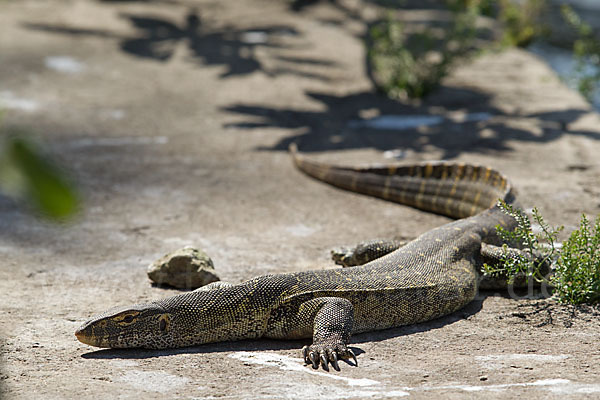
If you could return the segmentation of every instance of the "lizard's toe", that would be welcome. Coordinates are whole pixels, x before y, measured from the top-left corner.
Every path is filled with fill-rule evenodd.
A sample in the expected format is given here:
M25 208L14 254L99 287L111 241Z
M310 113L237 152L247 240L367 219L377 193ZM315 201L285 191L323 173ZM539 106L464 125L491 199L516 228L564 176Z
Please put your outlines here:
M339 358L345 360L352 358L356 367L358 365L356 357L353 351L341 342L340 344L330 345L315 345L305 346L303 349L303 357L306 364L312 364L313 369L318 369L320 364L324 370L329 371L329 363L336 371L340 370L338 362Z

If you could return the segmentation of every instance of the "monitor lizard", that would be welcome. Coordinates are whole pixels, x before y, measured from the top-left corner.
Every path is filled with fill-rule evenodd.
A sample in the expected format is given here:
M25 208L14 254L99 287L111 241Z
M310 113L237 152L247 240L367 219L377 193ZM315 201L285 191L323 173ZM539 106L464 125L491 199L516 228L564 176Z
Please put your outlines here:
M312 344L304 347L302 352L306 364L327 369L331 365L338 371L338 359L358 361L348 345L352 334L423 322L449 314L463 307L473 300L478 289L478 271L485 257L498 260L499 244L495 227L513 228L516 222L496 206L498 199L515 204L512 186L502 174L488 167L442 162L432 162L409 166L393 165L358 167L341 167L315 161L298 152L293 144L290 149L293 160L298 169L315 178L341 188L385 199L459 219L427 232L400 247L396 242L375 241L358 246L354 252L334 255L339 263L353 267L259 276L236 285L216 282L194 291L148 303L111 309L84 323L75 334L81 342L97 347L120 348L140 347L154 349L185 347L215 342L259 338L294 339L313 338Z

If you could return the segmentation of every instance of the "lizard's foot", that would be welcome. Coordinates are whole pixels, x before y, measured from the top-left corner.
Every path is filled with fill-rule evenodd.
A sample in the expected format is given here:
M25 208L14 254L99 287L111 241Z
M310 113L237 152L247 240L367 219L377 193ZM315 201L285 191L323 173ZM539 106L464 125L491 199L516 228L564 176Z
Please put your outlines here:
M330 363L336 371L340 370L338 363L339 358L345 360L352 358L356 367L358 365L355 353L342 342L334 344L313 344L309 346L304 346L302 350L304 360L306 364L312 364L313 369L318 369L320 364L324 370L328 371L329 369L328 364Z
M331 250L331 256L333 260L336 264L341 265L344 267L348 267L357 265L354 259L355 255L353 250L345 247L339 247Z
M377 239L359 243L359 244L351 248L342 247L331 250L331 255L336 264L342 265L344 267L348 267L362 265L381 257L397 249L405 244L406 242L399 240L385 240Z
M352 332L354 309L353 305L348 299L335 297L320 297L304 302L300 308L300 314L304 313L304 318L309 319L313 316L313 344L303 347L303 358L307 364L311 364L317 370L320 364L324 370L328 371L328 366L330 362L334 369L339 371L338 360L352 357L357 365L355 354L347 346Z

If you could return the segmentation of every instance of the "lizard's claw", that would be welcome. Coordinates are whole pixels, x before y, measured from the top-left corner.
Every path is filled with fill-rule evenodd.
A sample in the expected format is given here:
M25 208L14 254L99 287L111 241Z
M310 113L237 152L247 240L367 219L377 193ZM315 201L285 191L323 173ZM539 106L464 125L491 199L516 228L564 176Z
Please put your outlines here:
M331 364L336 371L340 370L338 362L339 359L353 359L355 366L359 366L354 352L342 343L332 345L316 345L304 346L302 350L304 360L306 364L312 364L313 369L318 369L320 364L325 371L329 371L329 364Z

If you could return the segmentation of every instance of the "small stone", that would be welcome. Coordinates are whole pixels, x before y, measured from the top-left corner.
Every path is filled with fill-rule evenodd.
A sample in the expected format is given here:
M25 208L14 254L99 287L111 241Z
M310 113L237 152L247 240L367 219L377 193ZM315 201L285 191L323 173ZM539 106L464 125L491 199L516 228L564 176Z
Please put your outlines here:
M175 251L166 255L148 266L147 275L155 283L159 285L168 285L178 288L191 290L204 286L212 282L221 280L215 272L212 260L204 251L190 247L186 247Z
M487 375L483 375L479 377L479 380L482 381L487 381L488 379Z

